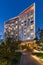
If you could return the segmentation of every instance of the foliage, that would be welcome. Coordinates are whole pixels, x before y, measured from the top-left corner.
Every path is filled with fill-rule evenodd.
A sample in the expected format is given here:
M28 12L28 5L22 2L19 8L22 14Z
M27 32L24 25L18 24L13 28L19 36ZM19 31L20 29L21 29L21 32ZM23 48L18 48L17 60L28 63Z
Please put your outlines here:
M36 34L36 38L33 40L36 40L36 43L38 47L38 49L43 50L43 29L38 28L38 32Z
M43 59L43 53L34 53L34 55L35 55L41 59Z
M10 64L11 65L13 60L14 60L14 62L16 62L15 60L17 59L17 61L21 61L19 60L19 56L18 53L20 54L20 57L21 57L21 54L19 52L17 53L17 52L14 51L19 49L19 45L21 43L20 41L13 41L13 42L11 42L11 38L9 37L7 38L6 43L2 42L2 44L0 45L0 60L1 58L6 59L8 63L7 65ZM17 56L18 56L18 57ZM15 60L14 59L15 59ZM3 63L3 62L2 62ZM18 64L18 63L17 64Z

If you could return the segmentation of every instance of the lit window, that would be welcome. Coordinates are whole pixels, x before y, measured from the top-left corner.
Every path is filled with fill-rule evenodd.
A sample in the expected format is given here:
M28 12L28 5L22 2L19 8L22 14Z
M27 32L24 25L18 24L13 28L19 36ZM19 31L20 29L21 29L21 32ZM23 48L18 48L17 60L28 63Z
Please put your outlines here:
M32 18L33 16L34 15L29 16Z
M10 28L9 26L9 30L12 30L11 26Z
M15 25L13 24L12 22L11 26Z
M33 29L34 27L34 25L31 25L30 28Z
M34 33L31 33L31 35L34 35Z
M18 28L18 26L15 27Z
M16 21L16 25L18 22L19 21Z
M25 25L23 24L22 22L21 26Z
M24 20L20 21L23 22L24 22Z
M18 36L18 34L15 35Z
M30 17L29 15L28 19L32 18Z
M15 31L15 26L14 29Z
M27 32L30 32L30 30L27 30Z
M12 30L8 29L8 33L9 32Z
M21 29L21 26L19 26L19 29Z
M32 10L30 14L32 15L34 12L34 10Z
M10 27L9 28L10 30Z
M13 29L11 28L10 28L11 30Z
M26 33L23 34L26 35Z
M27 40L30 40L30 37L28 37Z

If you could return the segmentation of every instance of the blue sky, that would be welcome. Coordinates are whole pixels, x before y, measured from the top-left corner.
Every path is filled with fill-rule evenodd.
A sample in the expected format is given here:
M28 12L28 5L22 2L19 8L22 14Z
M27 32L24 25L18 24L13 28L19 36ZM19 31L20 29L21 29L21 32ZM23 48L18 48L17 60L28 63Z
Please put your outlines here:
M36 4L36 30L39 26L42 30L43 28L43 0L0 0L0 36L2 33L2 39L4 36L4 21L8 20L8 19L16 16L26 8L30 6L31 4L35 2Z

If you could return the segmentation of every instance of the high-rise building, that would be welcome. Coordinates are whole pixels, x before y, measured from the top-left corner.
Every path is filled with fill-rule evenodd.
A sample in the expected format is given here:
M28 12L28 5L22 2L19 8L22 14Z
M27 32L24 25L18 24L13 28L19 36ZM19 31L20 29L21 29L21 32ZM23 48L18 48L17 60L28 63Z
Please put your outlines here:
M5 21L4 28L5 40L8 36L8 33L11 33L9 34L11 38L12 36L15 40L15 37L17 41L18 40L20 39L22 41L28 41L29 43L33 41L34 41L35 35L35 3L33 4L22 12L16 17L9 19L6 23Z

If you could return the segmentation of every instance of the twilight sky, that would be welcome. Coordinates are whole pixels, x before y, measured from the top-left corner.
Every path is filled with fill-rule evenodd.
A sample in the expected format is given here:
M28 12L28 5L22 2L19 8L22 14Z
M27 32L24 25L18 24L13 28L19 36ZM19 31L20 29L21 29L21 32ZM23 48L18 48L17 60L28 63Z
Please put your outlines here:
M11 18L16 16L20 13L25 9L35 2L36 4L36 28L37 30L39 26L42 30L43 28L43 0L0 0L0 36L1 34L3 39L4 37L4 21L5 21Z

